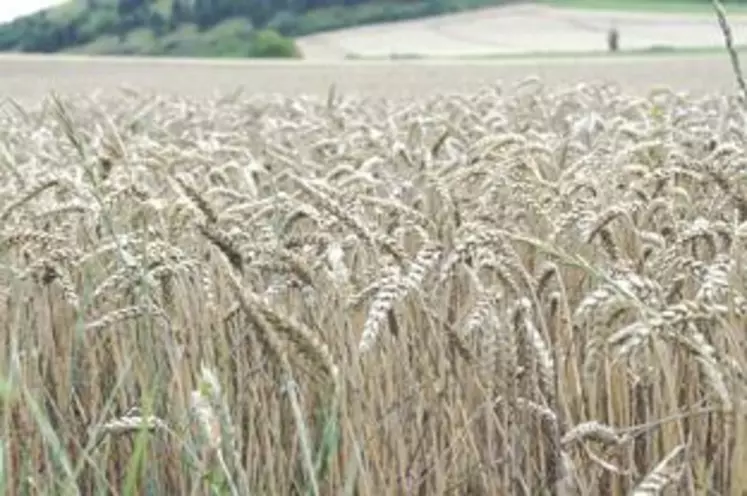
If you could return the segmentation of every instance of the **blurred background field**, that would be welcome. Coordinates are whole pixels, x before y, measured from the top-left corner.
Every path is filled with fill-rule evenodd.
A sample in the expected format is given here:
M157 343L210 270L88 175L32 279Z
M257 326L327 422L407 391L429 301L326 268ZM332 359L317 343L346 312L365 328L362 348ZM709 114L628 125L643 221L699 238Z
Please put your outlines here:
M622 56L612 60L606 57L588 58L581 63L574 57L560 57L496 60L448 61L427 60L278 61L163 58L119 58L53 55L0 55L0 93L26 103L37 104L52 91L73 96L108 94L128 87L153 95L166 94L198 98L240 91L248 95L275 94L291 97L303 95L325 96L334 85L338 92L352 97L404 99L468 92L496 83L514 84L528 77L538 76L549 86L611 81L633 94L645 95L654 87L668 87L701 94L734 90L734 80L727 57L711 54Z
M320 59L373 58L491 57L561 53L578 55L605 52L607 32L614 26L620 32L620 51L637 53L688 50L712 50L720 45L720 35L709 1L575 0L516 1L504 0L423 0L409 1L363 0L284 0L239 2L234 0L72 0L11 20L7 18L22 12L16 7L0 13L8 22L0 27L0 51L204 57L259 57ZM726 2L738 46L744 43L747 24L747 3ZM37 9L41 4L31 2L26 10Z

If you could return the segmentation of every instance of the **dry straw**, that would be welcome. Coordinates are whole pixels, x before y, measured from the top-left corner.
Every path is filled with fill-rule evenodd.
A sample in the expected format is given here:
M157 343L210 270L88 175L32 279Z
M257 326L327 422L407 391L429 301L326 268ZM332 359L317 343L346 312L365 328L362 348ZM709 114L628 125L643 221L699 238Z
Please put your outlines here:
M122 491L168 494L578 494L739 493L747 490L747 478L737 469L745 458L746 324L744 175L747 115L722 95L695 97L664 88L638 96L601 82L553 89L531 78L515 86L487 85L482 91L407 102L250 96L197 100L129 93L105 98L52 99L37 109L6 108L0 119L0 255L0 330L5 353L0 358L3 438L0 477L12 493L58 493L63 486L82 494ZM127 442L87 446L79 440L87 430L121 438L144 429L170 433L147 451ZM132 404L153 405L154 418L133 412L110 421L110 411Z

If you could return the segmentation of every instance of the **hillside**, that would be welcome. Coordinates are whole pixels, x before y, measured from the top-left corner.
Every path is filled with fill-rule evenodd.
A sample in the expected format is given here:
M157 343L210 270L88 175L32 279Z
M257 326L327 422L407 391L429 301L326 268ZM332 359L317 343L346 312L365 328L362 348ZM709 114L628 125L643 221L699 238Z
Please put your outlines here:
M74 0L65 4L0 25L0 51L47 53L63 52L118 55L220 56L233 57L291 57L300 55L293 41L295 37L336 29L373 23L417 18L508 2L504 0L422 0L410 1L364 0L176 0Z
M691 9L653 11L650 7L646 12L611 8L603 10L598 3L594 9L578 8L557 1L542 3L522 3L409 21L343 29L300 37L294 40L306 58L318 60L409 58L429 58L502 57L536 55L606 54L608 29L614 25L620 34L620 50L627 53L669 53L723 50L723 36L713 13L706 8L696 10L694 2ZM747 10L729 5L729 17L734 41L741 50L747 43ZM407 40L407 46L402 46L402 40Z

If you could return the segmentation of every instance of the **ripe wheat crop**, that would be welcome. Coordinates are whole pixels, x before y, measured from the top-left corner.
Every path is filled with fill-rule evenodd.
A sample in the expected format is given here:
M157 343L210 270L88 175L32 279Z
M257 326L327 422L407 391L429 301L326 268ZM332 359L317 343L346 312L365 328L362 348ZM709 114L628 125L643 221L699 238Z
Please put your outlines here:
M531 78L515 86L488 85L480 92L401 102L347 98L331 92L326 99L231 95L201 100L127 93L65 100L52 95L34 109L7 102L0 113L0 415L0 482L2 494L159 494L562 495L739 494L747 489L747 456L745 239L747 235L747 114L732 96L693 97L663 88L637 98L610 84L551 89Z

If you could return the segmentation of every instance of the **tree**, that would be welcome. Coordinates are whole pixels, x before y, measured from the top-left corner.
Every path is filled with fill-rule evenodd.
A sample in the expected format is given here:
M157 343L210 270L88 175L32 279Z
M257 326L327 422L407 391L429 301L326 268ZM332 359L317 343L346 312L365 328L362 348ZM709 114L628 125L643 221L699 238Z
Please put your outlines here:
M167 23L163 16L160 12L156 11L152 11L149 15L148 25L156 36L161 36L166 32Z
M183 3L183 0L173 0L171 7L170 17L169 21L169 25L170 29L174 29L180 24L189 21L191 17L190 12L188 6Z
M119 15L125 15L130 14L142 8L147 6L146 0L117 0L117 11Z
M194 0L194 20L200 29L206 29L210 27L214 24L215 14L213 9L212 0Z

